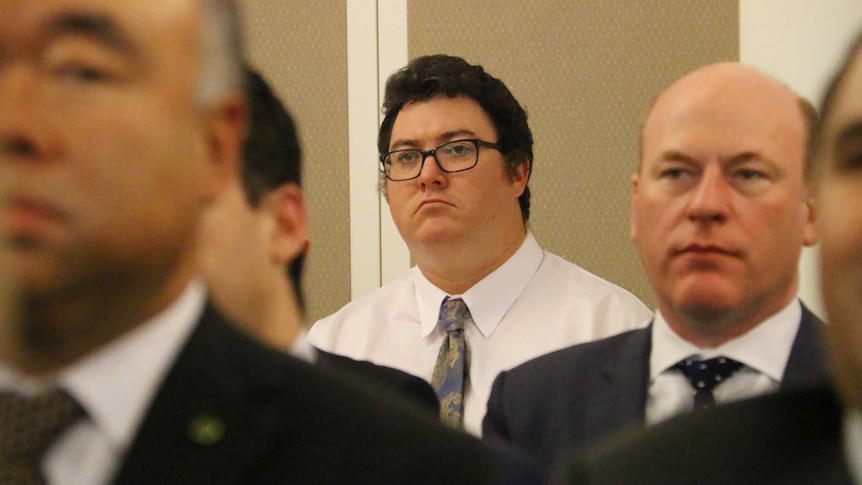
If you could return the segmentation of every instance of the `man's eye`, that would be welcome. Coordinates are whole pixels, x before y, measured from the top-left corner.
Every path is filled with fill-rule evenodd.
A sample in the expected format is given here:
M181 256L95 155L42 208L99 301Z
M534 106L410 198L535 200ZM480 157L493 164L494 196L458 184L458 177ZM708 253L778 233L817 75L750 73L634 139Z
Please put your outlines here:
M672 169L667 169L660 172L660 177L663 178L677 179L685 175L686 171L680 168L670 168Z
M68 70L69 77L70 76L83 81L98 81L106 79L108 77L105 73L100 70L92 68L86 67L76 67Z
M862 170L862 149L859 142L850 147L843 146L836 148L833 157L832 155L836 169L847 172L857 172Z
M405 164L414 163L420 156L415 152L409 151L407 152L403 152L397 153L395 158L398 163Z
M77 81L88 82L99 82L107 80L110 76L105 70L90 66L80 65L69 65L58 68L58 73L63 77Z
M756 180L766 178L765 174L759 171L750 169L741 169L736 172L736 176L744 180Z
M448 156L459 157L463 157L470 156L474 153L475 149L473 145L468 143L457 143L450 145L443 146L444 154Z

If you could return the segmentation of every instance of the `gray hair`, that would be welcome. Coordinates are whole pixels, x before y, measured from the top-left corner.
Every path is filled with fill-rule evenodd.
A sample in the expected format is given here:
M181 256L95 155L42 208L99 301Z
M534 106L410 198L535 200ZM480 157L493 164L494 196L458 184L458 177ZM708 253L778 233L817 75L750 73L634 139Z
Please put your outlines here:
M197 102L203 106L210 106L222 95L230 90L242 90L243 72L243 49L239 13L235 0L201 0L201 24L199 50L201 66L196 90Z

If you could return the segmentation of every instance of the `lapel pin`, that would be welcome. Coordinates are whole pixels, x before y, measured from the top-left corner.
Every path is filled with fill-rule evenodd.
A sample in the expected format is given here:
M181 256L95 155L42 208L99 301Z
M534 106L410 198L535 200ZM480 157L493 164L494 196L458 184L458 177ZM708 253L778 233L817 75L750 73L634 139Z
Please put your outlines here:
M192 418L187 429L188 438L193 442L200 445L207 446L213 445L220 441L223 437L225 432L225 426L223 421L219 418L210 414L202 413Z

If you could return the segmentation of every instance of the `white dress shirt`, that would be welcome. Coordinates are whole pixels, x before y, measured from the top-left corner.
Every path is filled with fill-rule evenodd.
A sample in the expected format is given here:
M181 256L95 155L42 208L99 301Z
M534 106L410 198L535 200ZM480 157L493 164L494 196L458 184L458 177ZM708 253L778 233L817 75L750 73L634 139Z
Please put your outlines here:
M855 408L845 412L843 422L843 445L845 458L848 466L848 471L855 484L862 484L862 411Z
M205 300L205 290L200 282L192 282L176 301L152 319L60 372L58 376L34 381L4 366L0 366L0 389L13 390L27 394L33 394L53 386L62 387L73 396L84 409L86 416L66 431L48 451L42 465L50 485L106 484L113 478L159 385L201 315Z
M416 266L393 282L347 305L334 314L315 323L308 334L311 344L323 350L400 369L430 381L439 349L446 333L437 324L440 306L446 296L463 297L475 323L464 329L470 361L470 375L465 394L465 430L479 436L492 384L498 374L530 359L567 346L612 335L647 324L652 314L640 301L628 292L540 248L534 237L528 234L519 250L506 262L462 295L449 295L429 282Z
M288 350L288 352L291 356L309 363L315 363L317 360L317 351L308 341L307 333L303 330L299 330L296 338L291 346Z
M647 425L651 425L675 415L692 410L694 392L688 379L674 365L683 359L692 356L702 360L724 355L745 365L713 390L716 403L724 403L777 391L779 387L800 323L802 312L801 303L795 298L790 304L748 332L715 348L700 348L678 336L668 325L660 311L656 313L652 329L652 345L650 359L650 383L645 414Z

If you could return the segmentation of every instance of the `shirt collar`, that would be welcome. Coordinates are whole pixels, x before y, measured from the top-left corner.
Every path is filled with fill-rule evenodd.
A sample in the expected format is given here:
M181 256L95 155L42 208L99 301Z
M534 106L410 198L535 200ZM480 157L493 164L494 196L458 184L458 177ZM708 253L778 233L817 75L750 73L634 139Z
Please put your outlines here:
M855 483L862 483L862 411L856 408L852 408L845 412L843 423L843 447L849 472Z
M413 269L416 275L414 288L421 322L421 330L423 338L431 334L437 326L440 306L445 297L461 297L465 302L476 325L483 336L489 338L509 309L527 285L541 265L544 253L532 234L528 232L522 244L515 254L495 270L461 295L450 295L433 285L421 272L417 267Z
M287 352L292 356L304 361L311 363L317 362L317 350L310 343L308 339L307 332L302 328L298 333L293 343Z
M117 452L121 452L129 446L140 422L159 385L202 313L205 302L205 289L200 281L191 282L178 299L152 319L136 328L97 352L63 371L58 380L61 386L69 391L83 407L99 433L104 435Z
M650 358L650 378L651 382L660 374L684 358L694 355L705 359L722 355L738 361L766 375L777 382L781 381L792 346L799 328L802 312L800 302L795 298L785 307L756 326L748 332L715 348L700 348L678 336L668 325L661 312L657 309L652 327L652 348Z

